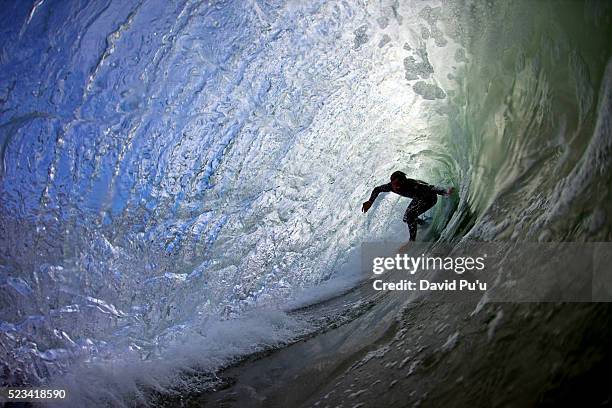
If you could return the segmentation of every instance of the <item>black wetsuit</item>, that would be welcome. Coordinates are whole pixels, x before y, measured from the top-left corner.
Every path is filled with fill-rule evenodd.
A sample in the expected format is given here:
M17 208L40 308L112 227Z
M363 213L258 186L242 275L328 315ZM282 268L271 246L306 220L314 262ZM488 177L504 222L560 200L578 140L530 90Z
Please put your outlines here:
M417 217L435 205L437 201L437 195L442 195L446 193L445 189L434 186L419 180L407 178L401 185L399 191L393 191L391 183L386 184L375 187L372 192L369 201L373 203L378 195L382 192L394 192L402 196L407 197L412 199L404 214L403 221L408 224L411 242L416 239L417 231Z

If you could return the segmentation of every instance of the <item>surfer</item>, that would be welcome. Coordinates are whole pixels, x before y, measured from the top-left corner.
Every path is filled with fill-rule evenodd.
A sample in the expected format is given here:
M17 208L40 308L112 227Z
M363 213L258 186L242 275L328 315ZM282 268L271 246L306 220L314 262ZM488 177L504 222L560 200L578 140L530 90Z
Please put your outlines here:
M437 201L437 195L442 195L447 196L452 194L454 190L453 186L447 189L434 186L419 180L407 178L405 173L401 171L396 171L391 174L390 183L378 186L374 188L368 201L364 202L362 206L362 210L365 214L370 208L379 194L382 192L392 192L412 199L404 214L403 221L407 223L409 229L410 241L416 241L418 216L434 206Z

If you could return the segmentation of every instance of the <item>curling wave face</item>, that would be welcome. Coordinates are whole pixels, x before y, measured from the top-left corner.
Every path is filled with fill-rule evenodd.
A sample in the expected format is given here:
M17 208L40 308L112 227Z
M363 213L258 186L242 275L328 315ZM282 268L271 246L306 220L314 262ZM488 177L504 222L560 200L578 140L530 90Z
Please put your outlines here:
M78 367L96 365L98 381L116 381L113 398L134 390L136 382L169 385L178 371L195 366L209 370L242 354L277 345L308 330L304 323L275 310L301 290L350 272L353 256L362 241L406 237L400 215L406 203L395 197L382 200L366 218L358 210L371 189L397 168L432 183L458 186L460 196L435 207L429 239L610 240L610 49L610 7L605 1L588 3L443 1L411 3L384 1L368 5L358 2L251 2L145 1L127 7L123 2L49 3L37 1L31 6L19 1L1 12L3 39L0 75L2 110L0 126L2 251L0 277L2 362L7 384L43 384L63 376L79 382ZM121 381L104 376L106 362L124 362ZM274 310L253 315L252 310L266 306ZM86 389L92 395L109 386Z

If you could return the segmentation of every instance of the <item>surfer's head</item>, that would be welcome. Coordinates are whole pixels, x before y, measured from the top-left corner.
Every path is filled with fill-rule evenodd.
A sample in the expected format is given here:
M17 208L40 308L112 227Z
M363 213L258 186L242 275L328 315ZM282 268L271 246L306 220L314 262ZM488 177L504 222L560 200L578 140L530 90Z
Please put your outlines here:
M406 181L406 175L404 172L400 171L396 171L392 173L390 178L392 187L395 191L399 190L400 186Z

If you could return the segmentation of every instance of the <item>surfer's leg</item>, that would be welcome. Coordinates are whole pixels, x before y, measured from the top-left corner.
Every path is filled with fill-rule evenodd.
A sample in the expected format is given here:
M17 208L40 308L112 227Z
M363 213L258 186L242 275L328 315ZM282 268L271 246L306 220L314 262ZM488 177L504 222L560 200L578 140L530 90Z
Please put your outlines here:
M417 227L416 217L414 217L412 213L409 208L408 208L405 213L404 218L404 222L406 222L408 226L410 238L408 239L411 241L416 241Z
M404 215L403 220L408 225L410 237L409 240L414 241L416 240L417 228L417 220L418 214L416 213L421 202L417 199L413 199L407 208Z
M437 201L436 195L431 195L433 196L416 199L413 199L407 208L404 215L403 221L407 223L408 225L410 237L409 241L415 241L417 233L417 222L418 216L426 211L435 205Z

